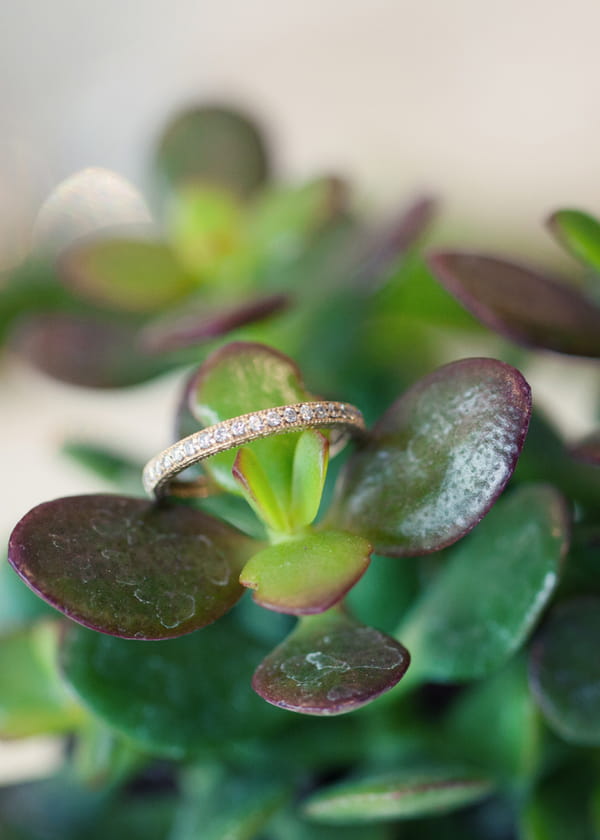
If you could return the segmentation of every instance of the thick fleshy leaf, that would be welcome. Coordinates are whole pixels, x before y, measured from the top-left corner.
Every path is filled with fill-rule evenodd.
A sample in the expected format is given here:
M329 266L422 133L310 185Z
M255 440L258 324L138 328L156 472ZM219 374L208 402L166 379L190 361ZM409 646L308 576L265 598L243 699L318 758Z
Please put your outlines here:
M454 542L475 526L487 512L504 488L513 471L527 432L531 402L529 386L517 370L499 361L475 358L463 360L444 366L416 384L391 406L374 428L368 444L349 459L342 480L333 522L343 528L360 533L371 541L378 553L397 556L421 554L437 550Z
M192 305L187 305L185 311L154 321L142 328L138 337L139 346L147 353L159 354L193 347L226 334L244 325L265 319L286 309L290 302L287 295L276 294L255 298L229 307L207 308L194 312Z
M135 239L115 238L80 243L65 253L59 263L59 271L66 285L84 298L97 304L128 312L143 313L158 312L180 300L191 292L195 285L193 277L187 272L169 247L164 243L147 239Z
M114 495L90 495L63 498L37 506L19 522L12 533L9 545L9 561L29 586L48 602L74 620L105 633L135 639L164 639L182 635L214 621L230 609L244 591L237 581L239 570L252 551L253 541L218 520L187 507L156 505L140 499Z
M311 524L317 516L321 502L324 484L327 473L329 454L329 440L317 430L306 430L300 435L294 455L290 512L290 517L293 527L299 529Z
M339 601L367 569L370 558L371 546L363 538L342 532L324 531L285 541L268 547L253 556L244 567L240 576L240 583L254 590L253 599L262 606L276 611L299 615L321 613Z
M531 631L555 589L561 564L567 545L569 521L562 497L551 486L524 486L500 502L469 538L453 551L442 570L406 619L400 634L413 656L412 678L452 681L479 678L495 671L518 649Z
M576 444L570 447L570 454L576 459L596 466L600 466L600 431L596 431L591 434Z
M254 452L247 447L243 447L238 452L232 469L232 473L243 493L245 499L256 514L269 529L275 532L286 532L290 531L289 518L281 500L273 490L266 473Z
M57 622L44 621L26 629L0 639L0 671L4 676L0 693L0 737L21 737L73 730L85 717L83 710L73 699L70 693L58 675L56 669L57 661L56 656L60 628Z
M557 239L575 258L580 260L596 271L600 271L600 222L592 216L580 210L564 209L553 213L548 220L548 226Z
M486 680L477 683L457 699L444 723L444 740L453 754L458 755L484 770L494 778L506 782L529 782L537 771L540 747L539 715L529 691L526 662L521 656L510 662L506 667Z
M320 615L301 618L296 628L257 668L252 683L256 692L271 704L304 714L321 715L341 714L363 706L394 686L402 678L408 667L411 657L406 649L390 637L372 628L363 626L338 609Z
M598 656L598 640L600 636L600 598L590 598L571 601L562 605L553 612L532 649L530 674L532 689L545 717L552 728L565 739L573 743L585 745L600 745L600 660Z
M168 369L168 363L159 359L148 357L136 351L134 334L131 328L94 317L71 316L56 313L29 317L15 333L13 341L16 350L40 371L60 381L79 386L102 388L123 387L143 382Z
M491 329L522 345L539 347L567 354L600 357L600 308L595 306L574 287L528 267L493 257L483 255L440 251L429 256L429 265L434 275L471 313Z
M313 795L304 803L304 812L315 820L340 824L387 819L413 818L447 812L476 802L490 793L493 787L493 782L480 771L465 767L434 765L428 767L406 767L394 774L343 783Z
M78 239L95 234L99 231L150 226L152 221L146 202L136 188L119 174L99 167L89 167L73 174L57 185L39 210L32 233L33 248L48 257L54 257Z
M519 840L596 840L600 835L600 814L598 807L597 768L594 764L592 755L586 755L584 751L572 752L566 762L548 776L544 774L531 794L522 813L519 828Z
M159 141L155 161L158 172L170 183L176 186L183 183L203 183L223 186L246 198L259 188L267 178L269 167L265 145L257 127L243 114L219 105L203 105L184 111L167 126Z
M249 684L253 668L265 652L265 645L258 642L230 619L226 618L200 631L177 639L143 643L120 639L72 626L67 633L62 654L63 670L68 681L87 706L110 725L152 752L177 758L206 752L209 747L225 747L229 741L258 737L282 723L285 716L260 701L252 691Z
M199 422L205 426L253 411L312 399L311 395L305 390L300 372L291 359L265 345L242 342L235 342L215 351L200 368L192 384L188 387L189 409ZM296 432L253 442L249 445L259 461L283 509L288 509L290 504L294 455L298 436ZM231 472L236 454L235 449L213 457L205 462L205 469L224 490L239 494L241 490Z

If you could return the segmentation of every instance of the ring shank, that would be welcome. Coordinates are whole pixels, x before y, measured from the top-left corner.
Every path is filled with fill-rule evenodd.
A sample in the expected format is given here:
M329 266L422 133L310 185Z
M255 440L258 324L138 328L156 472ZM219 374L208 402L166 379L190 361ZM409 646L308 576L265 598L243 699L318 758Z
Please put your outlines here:
M207 482L196 482L197 491L193 491L190 482L174 482L175 477L185 469L221 452L240 447L255 440L281 434L299 431L309 428L332 428L333 433L330 444L332 456L341 450L350 437L362 434L366 428L361 412L351 404L335 402L304 402L256 411L226 420L189 435L163 451L149 461L144 468L143 475L144 488L149 495L163 496L170 486L180 484L184 495L206 495ZM184 492L184 484L190 488L189 493Z

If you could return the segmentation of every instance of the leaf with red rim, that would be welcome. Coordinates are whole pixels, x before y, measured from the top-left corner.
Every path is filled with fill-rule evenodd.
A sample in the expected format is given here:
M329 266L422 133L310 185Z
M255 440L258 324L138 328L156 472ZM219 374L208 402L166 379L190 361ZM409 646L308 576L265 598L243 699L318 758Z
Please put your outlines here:
M16 350L40 371L62 382L87 387L102 388L125 387L143 382L156 376L169 368L169 363L163 359L151 358L136 350L134 333L130 327L98 318L55 313L28 317L15 332L12 343Z
M428 264L434 275L474 316L491 329L522 345L543 348L567 354L595 357L600 357L600 309L576 289L566 283L528 267L502 259L485 255L446 251L439 251L429 255Z
M299 615L321 613L337 603L365 572L370 562L371 545L363 538L342 532L325 531L309 534L267 547L252 557L244 567L240 576L240 583L254 590L253 599L262 606L275 611Z
M257 668L252 683L254 690L269 703L292 711L314 715L334 715L349 712L368 703L397 684L407 670L410 660L409 652L394 639L372 628L362 625L338 609L320 615L302 617L294 630Z
M454 542L474 527L488 511L504 488L513 471L527 432L531 408L530 388L516 368L494 359L463 359L442 367L417 383L395 402L377 423L366 446L355 453L346 464L331 521L335 525L363 535L374 545L377 553L395 556L415 555L435 551Z
M12 532L9 545L9 561L26 583L45 600L75 621L107 634L136 639L165 639L183 635L215 621L235 604L244 591L238 581L239 571L256 543L218 520L187 507L156 505L140 499L114 495L88 495L63 498L37 506L20 521Z

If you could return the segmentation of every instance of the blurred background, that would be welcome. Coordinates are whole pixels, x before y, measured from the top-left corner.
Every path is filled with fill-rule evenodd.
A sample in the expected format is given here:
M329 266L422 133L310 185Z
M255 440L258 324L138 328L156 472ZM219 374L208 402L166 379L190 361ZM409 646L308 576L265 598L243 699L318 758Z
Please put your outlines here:
M554 207L572 205L600 212L600 59L597 47L600 5L592 0L574 0L569 5L532 0L505 0L501 3L472 0L303 0L302 4L269 0L224 0L217 4L193 0L106 0L98 4L73 0L4 0L0 7L0 269L10 269L27 253L33 223L41 202L61 180L85 166L102 166L119 172L146 193L149 156L158 131L179 108L197 101L214 100L240 105L265 126L280 174L296 179L333 171L353 180L356 205L380 216L425 190L443 201L435 241L519 254L549 265L569 266L541 225ZM144 459L169 442L173 407L181 374L123 391L88 391L50 381L7 352L0 358L0 455L3 473L0 533L7 535L19 517L41 500L98 489L98 481L62 459L56 450L66 436L101 439ZM540 355L529 375L539 401L546 402L567 431L574 435L591 429L590 381L597 376L580 361L573 378L570 359Z

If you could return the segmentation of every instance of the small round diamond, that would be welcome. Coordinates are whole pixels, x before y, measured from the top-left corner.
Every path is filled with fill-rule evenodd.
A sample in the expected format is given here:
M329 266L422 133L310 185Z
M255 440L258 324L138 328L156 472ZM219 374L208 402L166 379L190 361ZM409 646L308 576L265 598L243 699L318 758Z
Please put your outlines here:
M317 404L314 409L315 416L319 419L322 419L326 417L326 410L324 406L320 404Z
M173 456L175 461L178 462L183 460L185 456L185 454L183 446L178 446L173 452Z
M303 405L300 409L300 415L303 421L308 422L312 419L313 413L311 408L307 405Z
M186 441L184 445L184 450L187 457L191 456L195 454L197 447L196 439L193 438Z
M210 433L204 432L206 433L201 434L198 439L198 443L201 449L205 449L209 448L212 444L212 437Z
M228 441L231 436L229 431L226 426L221 426L215 431L214 436L216 443L224 443Z
M275 411L269 411L266 416L267 422L270 426L275 427L279 426L281 423L281 419L279 414Z
M338 408L336 404L332 402L328 403L327 409L329 416L334 417L336 416L338 412Z
M261 432L264 426L264 423L260 416L256 415L249 419L248 424L251 431L257 433Z
M240 419L234 422L231 427L232 432L234 436L240 436L245 434L246 428L246 422Z
M291 407L287 407L283 413L284 418L287 423L292 423L296 422L297 418L297 414L295 409Z
M168 469L173 465L174 461L173 457L171 453L166 453L163 459L164 470L165 469L169 470Z

